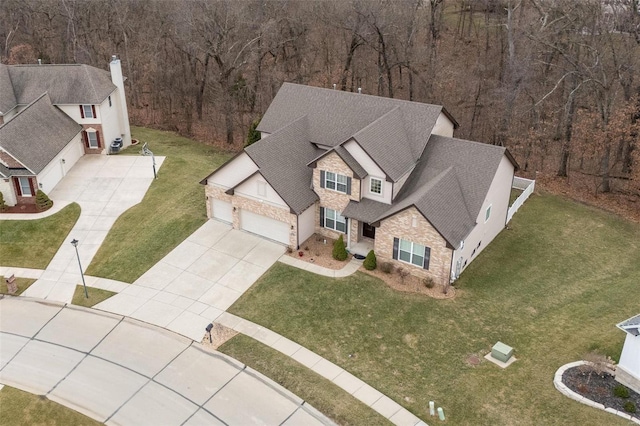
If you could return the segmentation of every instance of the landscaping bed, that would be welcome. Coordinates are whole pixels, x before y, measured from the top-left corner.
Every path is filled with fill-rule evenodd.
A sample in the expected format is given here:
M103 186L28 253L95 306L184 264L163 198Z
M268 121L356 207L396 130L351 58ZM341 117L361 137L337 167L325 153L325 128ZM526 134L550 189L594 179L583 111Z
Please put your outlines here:
M345 261L340 261L333 259L332 255L333 247L335 240L316 234L314 234L301 245L299 250L286 251L290 257L296 258L306 262L315 264L327 268L337 270L341 269L350 261L351 257L350 255Z
M621 412L624 412L640 419L640 395L632 390L625 387L617 382L612 374L605 372L601 374L594 372L590 372L581 366L566 369L562 377L562 382L571 390L592 401L602 404L606 407L610 407ZM620 387L627 389L628 394L628 398L618 397L613 393L616 388L621 389ZM636 410L635 414L625 409L625 403L632 402Z

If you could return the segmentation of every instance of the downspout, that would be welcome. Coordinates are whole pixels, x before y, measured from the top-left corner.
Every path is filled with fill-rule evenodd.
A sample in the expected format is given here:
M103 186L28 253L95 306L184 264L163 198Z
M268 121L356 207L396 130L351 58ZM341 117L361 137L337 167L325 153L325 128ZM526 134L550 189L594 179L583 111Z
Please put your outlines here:
M299 242L300 243L299 239L300 235L299 230L299 216L300 215L296 214L296 239L297 245L296 250L299 250L300 246Z

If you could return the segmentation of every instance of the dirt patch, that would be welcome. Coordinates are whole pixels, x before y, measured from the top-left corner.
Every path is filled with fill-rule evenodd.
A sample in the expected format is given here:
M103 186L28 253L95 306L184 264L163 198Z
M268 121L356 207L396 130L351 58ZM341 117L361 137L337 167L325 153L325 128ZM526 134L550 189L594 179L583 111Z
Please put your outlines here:
M454 299L460 290L449 285L445 294L443 286L435 285L431 288L427 287L423 279L412 275L409 275L403 278L396 268L393 268L393 271L389 273L382 272L379 268L372 271L366 270L362 265L359 270L363 272L378 278L385 282L387 285L395 290L403 292L423 294L436 299Z
M614 388L621 385L617 382L612 374L605 372L601 374L594 372L589 373L587 369L579 367L569 368L563 374L562 381L569 389L591 400L603 405L628 414L640 419L640 394L639 394L628 388L629 398L624 398L618 397L614 395ZM636 408L636 413L625 412L624 405L628 401L632 402Z
M310 237L310 238L300 245L300 249L287 254L290 256L309 263L313 263L323 267L335 270L341 269L349 262L350 258L349 256L346 261L338 261L332 258L333 245L335 240L315 234Z
M200 343L212 349L216 349L224 343L239 333L234 330L217 323L214 323L211 333L211 338L210 340L209 335L207 332Z
M466 363L471 366L476 366L480 364L482 360L482 358L477 355L473 354L468 357L467 356Z

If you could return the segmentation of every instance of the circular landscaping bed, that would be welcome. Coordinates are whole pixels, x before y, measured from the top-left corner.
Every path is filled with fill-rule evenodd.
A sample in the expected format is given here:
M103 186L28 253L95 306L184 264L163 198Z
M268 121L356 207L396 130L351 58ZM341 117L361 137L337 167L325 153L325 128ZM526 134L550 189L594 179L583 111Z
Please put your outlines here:
M600 373L581 366L567 369L563 374L562 382L571 390L588 399L640 419L640 395L617 382L612 374L605 372ZM634 413L632 408L636 408Z

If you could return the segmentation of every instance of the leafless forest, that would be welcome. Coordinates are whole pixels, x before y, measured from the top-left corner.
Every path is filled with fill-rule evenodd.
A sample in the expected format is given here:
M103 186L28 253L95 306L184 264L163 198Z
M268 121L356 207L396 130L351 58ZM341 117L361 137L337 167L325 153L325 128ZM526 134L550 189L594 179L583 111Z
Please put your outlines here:
M122 58L127 80L132 123L171 130L228 150L240 150L251 122L260 117L284 80L350 91L444 105L461 124L455 136L509 147L521 166L520 174L537 178L545 186L632 216L640 216L640 0L434 0L222 1L204 0L176 1L124 0L4 0L0 1L0 59L4 64L33 63L39 58L46 63L85 63L104 68L113 53Z

